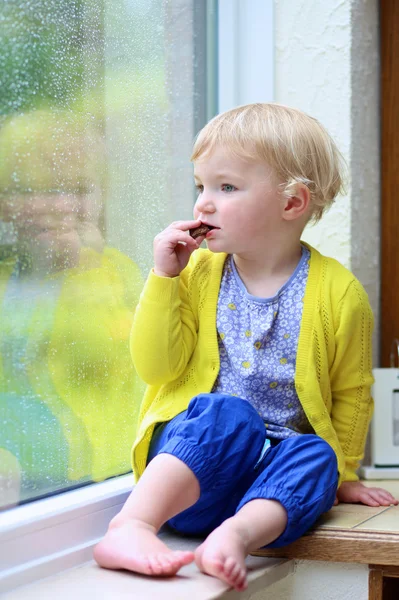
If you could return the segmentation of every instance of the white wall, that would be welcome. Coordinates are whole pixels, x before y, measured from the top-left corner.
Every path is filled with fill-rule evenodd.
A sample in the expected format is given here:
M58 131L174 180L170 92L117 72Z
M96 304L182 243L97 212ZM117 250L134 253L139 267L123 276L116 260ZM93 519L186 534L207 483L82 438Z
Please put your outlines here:
M366 288L378 323L379 311L379 123L378 4L376 0L275 0L275 101L298 107L321 121L335 139L348 164L348 177L347 195L339 199L319 224L306 229L304 238L323 252L338 259L357 275ZM377 361L378 328L377 326L374 342L374 365Z
M326 2L319 0L275 0L275 101L299 108L320 120L334 138L345 158L350 161L351 135L351 62L350 58L351 42L351 0L330 0ZM338 259L347 266L350 266L351 253L350 234L351 226L350 195L340 199L317 227L311 227L304 238L323 252Z

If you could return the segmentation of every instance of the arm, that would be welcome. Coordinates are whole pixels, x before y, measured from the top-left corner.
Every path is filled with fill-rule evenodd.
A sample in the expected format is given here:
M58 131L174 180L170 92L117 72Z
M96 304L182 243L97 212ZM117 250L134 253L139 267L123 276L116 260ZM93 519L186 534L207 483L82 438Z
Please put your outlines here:
M148 384L152 385L163 384L175 379L182 373L188 362L194 349L197 337L197 322L188 302L186 285L183 276L172 278L158 277L152 271L146 283L135 313L130 342L131 352L135 367L140 377Z
M189 234L188 229L198 225L198 221L180 221L172 224L157 236L154 241L154 268L148 278L135 313L131 336L131 351L134 364L139 375L147 384L160 385L174 380L183 372L189 361L195 346L197 335L197 321L188 298L188 280L190 268L185 268L193 251L198 248L203 239L194 240Z
M344 296L339 303L334 323L336 344L334 361L330 370L330 375L332 399L332 410L331 419L346 459L346 469L343 477L343 481L358 481L356 471L364 454L364 449L369 425L373 409L373 401L371 395L371 386L373 382L372 370L371 341L373 325L373 317L367 295L360 283L354 279L349 286Z
M336 502L361 503L371 506L398 504L397 500L388 492L380 488L368 487L359 481L356 471L363 457L368 429L373 409L373 401L371 395L371 386L373 382L372 369L372 351L371 340L373 325L373 316L366 292L358 281L354 279L338 307L338 317L336 323L336 352L334 362L330 372L332 396L332 422L346 458L346 468L343 481L337 493Z

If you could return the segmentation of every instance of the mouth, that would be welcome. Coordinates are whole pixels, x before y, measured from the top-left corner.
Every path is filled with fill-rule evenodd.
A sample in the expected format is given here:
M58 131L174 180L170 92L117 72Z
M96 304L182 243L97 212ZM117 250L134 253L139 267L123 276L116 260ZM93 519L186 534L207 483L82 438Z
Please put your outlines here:
M208 234L212 231L219 228L213 226L206 223L201 223L201 225L195 228L190 230L190 235L195 239L201 236L209 237L208 236Z
M211 226L207 232L205 238L206 236L206 240L207 239L211 237L212 237L214 231L216 231L220 229L220 228L212 226Z
M209 233L210 234L213 230L214 231L220 230L220 227L215 226L207 224L204 224L207 226L208 230L207 235L206 233L207 237Z
M206 226L209 230L218 229L218 227L211 225L207 223L202 223L202 225Z

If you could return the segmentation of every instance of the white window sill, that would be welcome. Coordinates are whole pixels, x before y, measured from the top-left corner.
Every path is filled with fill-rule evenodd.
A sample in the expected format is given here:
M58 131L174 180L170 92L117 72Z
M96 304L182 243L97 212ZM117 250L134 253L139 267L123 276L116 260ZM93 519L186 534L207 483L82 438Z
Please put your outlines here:
M114 479L92 485L18 507L0 513L0 594L91 560L93 547L104 534L111 519L122 507L134 484L133 475L125 475Z
M100 568L92 561L26 587L20 588L4 596L4 600L51 600L55 597L60 600L95 598L97 600L131 598L138 600L211 600L225 598L229 600L248 600L257 592L264 589L293 572L293 561L266 558L250 557L247 560L249 571L249 584L246 591L238 593L228 588L227 584L215 578L202 574L193 563L183 567L177 576L170 578L154 578L136 575L125 571L111 571ZM194 549L201 541L178 538L167 534L161 536L169 546L184 549Z
M92 547L102 538L112 517L120 510L133 486L133 475L127 475L16 508L0 513L0 593L2 598L11 600L50 599L56 595L57 600L92 597L99 598L113 598L132 597L145 600L167 599L180 600L207 600L226 597L244 599L288 575L293 569L293 562L284 559L248 557L249 585L247 592L239 594L230 590L225 583L200 573L194 564L184 567L176 577L155 579L122 571L109 571L98 567L92 559ZM201 541L175 537L166 532L160 535L172 547L183 549L194 549Z

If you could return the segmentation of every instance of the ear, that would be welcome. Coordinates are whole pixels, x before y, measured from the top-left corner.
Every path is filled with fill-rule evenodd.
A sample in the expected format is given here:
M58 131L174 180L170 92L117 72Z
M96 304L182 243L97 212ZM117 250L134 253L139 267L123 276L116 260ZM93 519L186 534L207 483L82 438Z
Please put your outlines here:
M282 218L288 221L292 221L304 216L308 212L310 205L310 190L305 184L298 182L293 187L291 195L287 196L283 194L284 199L283 204Z

